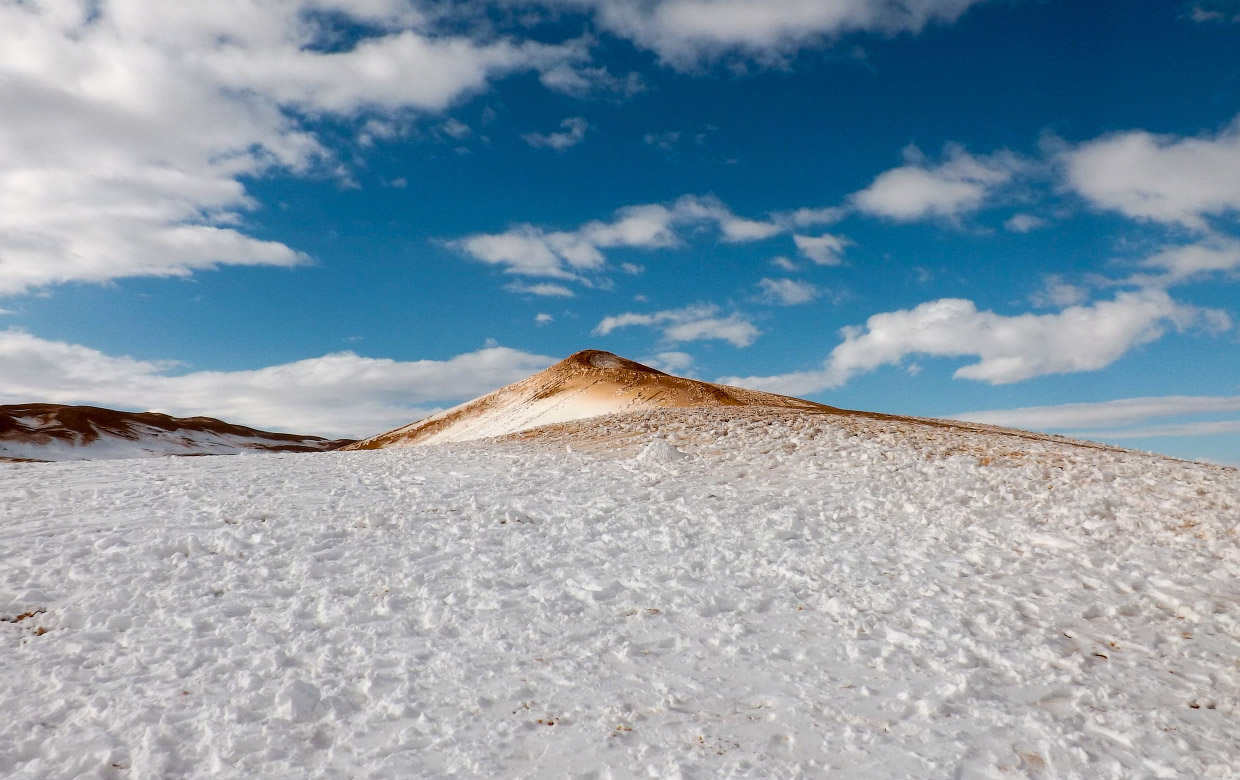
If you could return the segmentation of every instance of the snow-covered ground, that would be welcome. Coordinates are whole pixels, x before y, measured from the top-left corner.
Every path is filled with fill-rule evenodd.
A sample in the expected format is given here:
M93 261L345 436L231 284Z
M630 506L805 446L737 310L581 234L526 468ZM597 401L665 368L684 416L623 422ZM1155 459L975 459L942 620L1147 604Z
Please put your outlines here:
M1034 438L864 418L726 409L658 412L592 421L593 442L565 429L519 440L376 451L1 466L0 482L0 776L17 778L320 777L1240 778L1240 476L1234 470Z

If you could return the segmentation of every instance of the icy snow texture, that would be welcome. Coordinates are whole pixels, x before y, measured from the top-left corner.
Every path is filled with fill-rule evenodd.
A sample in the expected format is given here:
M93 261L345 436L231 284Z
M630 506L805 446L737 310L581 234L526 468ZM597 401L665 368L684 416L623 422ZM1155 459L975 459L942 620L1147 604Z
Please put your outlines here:
M0 776L16 778L368 777L1189 778L1238 776L1240 688L1240 479L1235 470L961 428L768 410L659 411L595 420L592 441L566 427L517 440L363 452L4 466L0 470L0 720ZM634 458L657 434L690 456L668 463Z

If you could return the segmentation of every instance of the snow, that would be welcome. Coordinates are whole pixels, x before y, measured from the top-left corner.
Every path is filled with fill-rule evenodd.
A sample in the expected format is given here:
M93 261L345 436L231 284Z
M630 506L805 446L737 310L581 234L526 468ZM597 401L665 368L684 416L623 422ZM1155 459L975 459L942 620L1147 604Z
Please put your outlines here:
M639 461L667 463L676 461L687 457L686 453L661 438L652 441L643 448L635 458Z
M317 777L1227 778L1240 776L1240 478L1235 470L982 429L775 411L722 409L655 412L591 420L590 437L570 425L521 439L359 452L4 465L0 478L0 776L16 778Z
M483 415L469 415L450 426L420 439L419 444L462 442L504 435L546 425L604 415L618 410L616 403L609 398L593 397L586 392L562 393L532 400L518 399L514 402L498 405ZM475 400L437 414L413 425L420 425L445 419L475 403Z

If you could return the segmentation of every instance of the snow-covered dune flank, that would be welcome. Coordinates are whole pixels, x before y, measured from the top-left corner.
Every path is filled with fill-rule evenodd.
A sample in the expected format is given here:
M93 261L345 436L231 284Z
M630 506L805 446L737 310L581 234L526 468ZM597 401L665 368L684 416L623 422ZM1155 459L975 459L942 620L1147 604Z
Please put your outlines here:
M760 408L650 410L551 427L501 441L366 452L65 464L15 464L0 469L0 777L322 777L1235 778L1240 750L1240 476L1233 470L1045 439L901 421Z

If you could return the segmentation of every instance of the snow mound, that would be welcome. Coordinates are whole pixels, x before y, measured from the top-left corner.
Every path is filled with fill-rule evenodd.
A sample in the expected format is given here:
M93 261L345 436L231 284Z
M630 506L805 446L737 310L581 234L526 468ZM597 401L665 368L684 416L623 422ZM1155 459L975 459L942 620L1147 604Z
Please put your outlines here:
M688 455L665 440L660 438L652 441L644 447L635 459L642 462L670 463L685 459Z

